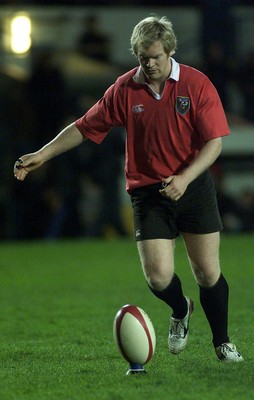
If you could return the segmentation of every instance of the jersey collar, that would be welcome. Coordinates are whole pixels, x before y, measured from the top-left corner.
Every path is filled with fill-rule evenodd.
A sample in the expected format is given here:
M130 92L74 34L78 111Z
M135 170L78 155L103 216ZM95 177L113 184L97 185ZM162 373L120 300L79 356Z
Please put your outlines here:
M180 67L178 62L176 62L171 56L172 67L170 75L167 79L172 79L176 81L179 81L180 73ZM140 66L137 70L137 71L133 78L134 81L139 84L147 84L145 80L145 76Z

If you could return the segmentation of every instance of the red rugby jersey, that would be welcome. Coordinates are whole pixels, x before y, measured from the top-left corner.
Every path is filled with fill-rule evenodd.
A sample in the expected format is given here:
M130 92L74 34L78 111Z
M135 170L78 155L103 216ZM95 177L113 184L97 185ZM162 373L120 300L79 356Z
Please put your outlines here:
M99 144L105 137L112 126L124 126L127 132L126 143L126 188L129 193L135 188L159 182L171 175L178 173L194 159L206 141L215 138L224 136L230 133L224 111L216 89L207 77L199 71L191 67L178 63L171 58L172 66L170 77L165 83L164 91L160 96L153 92L149 85L145 82L141 67L135 68L119 77L114 84L109 87L102 98L83 116L76 121L76 126L84 136Z

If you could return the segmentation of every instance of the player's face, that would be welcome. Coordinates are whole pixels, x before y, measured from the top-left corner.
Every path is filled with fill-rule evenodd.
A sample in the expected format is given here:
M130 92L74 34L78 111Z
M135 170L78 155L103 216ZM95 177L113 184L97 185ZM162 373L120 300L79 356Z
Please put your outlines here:
M144 73L149 81L156 81L161 82L165 80L169 75L171 70L170 55L166 54L161 42L160 41L156 41L147 49L141 51L138 55L138 59L141 67Z

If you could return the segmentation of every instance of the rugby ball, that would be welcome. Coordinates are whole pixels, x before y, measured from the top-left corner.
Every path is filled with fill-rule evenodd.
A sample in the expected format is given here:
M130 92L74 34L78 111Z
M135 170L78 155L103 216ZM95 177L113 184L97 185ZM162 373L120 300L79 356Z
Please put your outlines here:
M115 342L122 355L129 363L146 364L152 357L154 353L156 345L156 337L153 325L150 319L144 310L134 305L127 304L118 311L115 317L113 327L113 333Z

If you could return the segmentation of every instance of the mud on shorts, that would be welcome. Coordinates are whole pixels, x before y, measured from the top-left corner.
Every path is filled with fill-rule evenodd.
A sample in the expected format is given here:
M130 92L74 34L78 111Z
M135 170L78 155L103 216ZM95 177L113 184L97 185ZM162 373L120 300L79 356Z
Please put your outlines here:
M182 197L177 201L166 198L160 194L159 190L163 188L161 183L146 186L136 189L131 192L131 200L133 209L134 223L134 235L136 241L160 238L167 239L174 239L182 232L200 234L205 234L219 231L223 229L221 218L219 213L214 183L209 171L207 171L191 182L186 191Z

